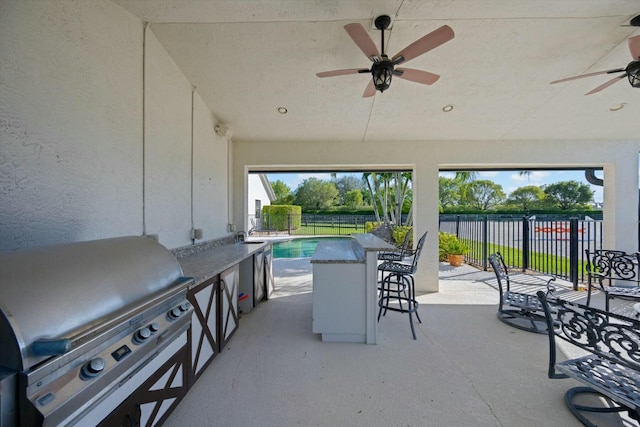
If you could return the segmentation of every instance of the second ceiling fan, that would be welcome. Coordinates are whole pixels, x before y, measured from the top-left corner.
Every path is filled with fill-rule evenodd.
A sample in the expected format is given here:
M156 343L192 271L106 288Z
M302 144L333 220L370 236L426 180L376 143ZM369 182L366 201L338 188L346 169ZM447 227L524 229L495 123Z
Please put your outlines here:
M626 77L633 88L640 88L640 35L628 38L628 45L632 60L625 68L619 68L589 73L565 78L550 82L550 84L554 84L603 74L618 74L618 75L585 94L586 95L597 93L621 80Z
M377 29L381 30L381 54L363 26L358 23L349 24L344 27L349 35L364 54L373 62L371 69L355 68L329 71L317 73L318 77L329 77L352 74L369 73L373 76L364 92L362 97L370 97L374 95L376 90L382 92L389 88L392 77L396 76L403 79L423 84L430 85L436 82L440 76L426 71L407 68L394 68L398 65L415 58L441 45L454 38L454 32L449 26L444 25L412 43L390 59L385 52L384 45L384 31L390 26L391 18L387 15L381 15L374 20Z

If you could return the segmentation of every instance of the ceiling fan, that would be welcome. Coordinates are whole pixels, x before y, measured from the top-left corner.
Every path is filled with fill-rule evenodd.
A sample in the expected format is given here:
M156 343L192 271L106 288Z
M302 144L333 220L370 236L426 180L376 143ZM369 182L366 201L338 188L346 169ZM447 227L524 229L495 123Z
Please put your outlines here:
M624 68L613 69L609 70L590 73L566 78L550 82L550 84L554 84L587 77L604 74L622 73L585 94L588 95L596 93L612 85L627 76L627 78L632 87L640 88L640 35L628 39L630 52L633 60Z
M384 45L384 31L390 26L391 18L387 15L381 15L374 20L377 29L381 30L381 54L363 26L358 23L349 24L344 27L349 35L360 49L373 63L370 69L360 69L356 68L328 71L315 74L320 78L362 73L370 73L372 77L363 94L364 98L374 96L376 90L383 92L389 88L393 75L403 79L423 84L430 85L436 82L441 76L425 71L407 68L395 68L395 66L415 58L441 45L454 38L454 32L449 26L444 25L412 43L390 59L385 52Z

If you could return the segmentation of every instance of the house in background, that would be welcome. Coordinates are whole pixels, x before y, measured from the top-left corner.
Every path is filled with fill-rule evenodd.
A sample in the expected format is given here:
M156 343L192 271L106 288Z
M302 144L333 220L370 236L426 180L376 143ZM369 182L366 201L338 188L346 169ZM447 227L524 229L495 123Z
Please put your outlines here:
M262 228L262 208L270 204L277 199L276 198L268 178L265 174L248 174L248 193L247 203L249 223L249 230Z

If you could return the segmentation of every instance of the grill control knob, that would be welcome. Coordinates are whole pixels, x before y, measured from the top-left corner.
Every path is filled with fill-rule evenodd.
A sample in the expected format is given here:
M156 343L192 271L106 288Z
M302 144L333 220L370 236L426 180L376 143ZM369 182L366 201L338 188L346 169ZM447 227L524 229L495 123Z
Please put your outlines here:
M91 360L82 367L80 375L82 379L88 380L99 375L103 371L105 367L105 360L99 357Z
M187 303L184 303L179 306L180 311L182 312L186 312L188 310L189 306Z
M159 329L159 325L155 322L150 325L149 324L149 328L152 333L156 333Z
M174 320L178 318L182 313L181 309L177 307L168 312L168 316L169 320Z
M151 331L149 327L145 327L135 332L133 339L134 343L139 344L140 344L147 340L151 335Z

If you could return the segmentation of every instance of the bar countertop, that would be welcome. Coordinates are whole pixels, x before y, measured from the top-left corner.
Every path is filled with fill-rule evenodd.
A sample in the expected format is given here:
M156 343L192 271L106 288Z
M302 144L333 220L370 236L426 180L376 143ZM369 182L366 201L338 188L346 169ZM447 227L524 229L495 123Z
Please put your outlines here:
M354 234L350 240L332 241L321 241L318 245L310 261L312 263L338 263L342 264L353 263L365 263L365 252L372 251L396 251L399 249L372 234Z
M365 252L370 251L383 251L387 252L392 251L400 251L397 247L388 243L382 239L370 233L364 234L355 234L352 236L357 242L364 250Z
M319 242L313 255L310 260L311 264L318 263L339 263L343 264L360 263L364 263L365 261L363 255L357 250L354 239L344 239L339 241L323 241Z

